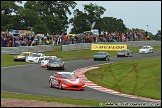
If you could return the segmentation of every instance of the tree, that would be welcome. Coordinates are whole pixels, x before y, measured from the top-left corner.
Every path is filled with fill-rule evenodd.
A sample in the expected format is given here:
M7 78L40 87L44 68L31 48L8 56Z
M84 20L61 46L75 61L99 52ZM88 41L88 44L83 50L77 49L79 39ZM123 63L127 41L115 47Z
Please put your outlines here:
M16 16L14 15L21 7L22 6L17 6L15 3L15 1L1 1L1 30L8 30L15 27L17 24L15 26L14 23Z
M62 30L66 31L68 27L68 23L69 25L67 14L71 15L71 12L69 8L74 8L76 4L74 1L27 1L24 6L26 8L28 8L34 10L47 27L49 28L50 32L54 32L58 34L62 31L60 30Z
M84 7L84 12L83 12L78 9L74 10L73 15L74 13L74 17L69 20L69 22L73 27L70 32L71 33L82 33L84 31L90 31L91 29L91 24L94 22L96 22L96 25L94 26L99 27L100 23L100 19L101 15L103 15L106 10L106 9L101 6L97 6L95 3L95 5L91 3L88 5L83 5Z
M126 31L127 29L125 25L126 24L124 24L122 19L119 19L111 17L103 17L102 19L101 26L102 24L102 29L103 31L107 31L108 33L115 32L113 31L121 33L122 32Z
M47 26L42 22L40 23L39 23L33 26L33 32L34 30L36 34L39 34L50 33L50 32Z
M34 25L39 24L41 22L42 22L40 18L37 13L33 10L28 8L24 8L22 9L18 12L17 13L18 18L19 16L19 20L21 24L20 27L21 25L22 29L31 30L32 27L34 27Z
M160 40L161 42L161 30L158 30L158 31L155 36L155 40Z

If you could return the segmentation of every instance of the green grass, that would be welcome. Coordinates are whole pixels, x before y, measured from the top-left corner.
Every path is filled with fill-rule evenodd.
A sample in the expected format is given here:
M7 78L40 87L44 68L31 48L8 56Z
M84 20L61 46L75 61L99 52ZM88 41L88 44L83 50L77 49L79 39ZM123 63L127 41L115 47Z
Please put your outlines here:
M119 62L108 65L104 65L99 68L101 69L98 69L86 72L86 77L89 79L93 82L106 87L111 88L115 90L120 91L124 93L133 94L157 99L161 99L161 82L161 72L160 64L161 58L151 58L153 59L126 61L128 62ZM40 96L29 95L21 94L17 94L5 92L1 92L1 98L15 98L31 100L38 100L50 102L57 102L71 104L93 106L99 106L100 101L88 100L75 99L63 98L52 97ZM53 55L58 57L62 57L65 60L83 60L92 59L93 55L99 51L91 50L82 50L68 51L62 52L60 46L55 46L54 51L52 52L44 52L44 54L48 56ZM14 62L14 60L13 59L15 55L1 55L1 67L7 67L9 66L24 65L29 63L21 62ZM138 53L138 49L142 47L130 47L129 49L133 51L133 53ZM117 51L106 51L112 56L116 56ZM154 50L157 51L157 50L161 50L161 46L154 46ZM95 79L98 78L98 80Z
M36 100L50 102L56 102L68 104L80 105L85 106L97 106L95 107L99 106L99 103L102 102L106 103L106 101L89 100L76 99L64 98L53 97L45 96L38 96L23 94L18 94L7 92L1 92L1 98L14 98L26 100Z
M82 50L66 51L61 51L61 46L56 46L55 45L54 50L53 52L43 52L45 55L50 56L54 55L55 56L64 58L62 59L66 61L69 60L83 60L92 59L94 54L95 54L99 51L95 50ZM13 66L17 65L26 64L28 63L22 62L14 62L13 59L15 55L1 55L1 67ZM130 47L128 48L134 52L132 53L138 53L139 48L142 48L140 47ZM110 54L111 58L112 56L116 56L116 53L119 51L106 51ZM161 46L154 46L154 50L157 51L157 50L161 50Z
M111 64L102 65L97 69L86 72L86 77L91 81L101 86L112 89L117 91L122 92L126 94L137 95L145 97L147 97L155 99L161 99L161 57L157 57L159 58L155 58L136 60L131 60L113 63Z

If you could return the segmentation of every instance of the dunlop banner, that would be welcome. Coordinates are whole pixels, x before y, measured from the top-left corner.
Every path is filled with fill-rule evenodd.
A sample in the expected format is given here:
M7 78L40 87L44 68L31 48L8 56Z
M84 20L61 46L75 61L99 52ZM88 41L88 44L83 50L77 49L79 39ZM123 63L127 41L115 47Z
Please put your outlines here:
M119 51L125 49L127 49L127 44L92 44L91 46L91 50L112 50Z

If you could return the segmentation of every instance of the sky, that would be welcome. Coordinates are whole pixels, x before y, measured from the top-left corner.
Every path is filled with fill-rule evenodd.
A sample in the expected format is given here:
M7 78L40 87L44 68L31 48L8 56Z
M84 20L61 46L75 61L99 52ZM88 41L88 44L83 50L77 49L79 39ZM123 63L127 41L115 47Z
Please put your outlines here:
M130 29L135 28L146 30L149 32L150 32L155 35L158 31L159 30L161 30L161 1L75 1L77 4L75 8L75 9L79 9L79 10L84 12L83 4L84 5L85 4L87 5L91 3L94 4L98 5L96 6L101 6L105 8L106 10L102 16L100 17L111 17L119 19L122 19L126 27ZM68 34L73 26L69 25L70 26L67 31ZM68 15L69 19L73 17L73 15Z

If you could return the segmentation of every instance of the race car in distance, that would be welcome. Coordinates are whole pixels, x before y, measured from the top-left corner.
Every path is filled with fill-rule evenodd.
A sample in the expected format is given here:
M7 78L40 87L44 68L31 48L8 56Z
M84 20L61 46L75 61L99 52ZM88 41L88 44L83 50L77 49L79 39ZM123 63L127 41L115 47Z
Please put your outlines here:
M52 60L51 58L47 64L47 70L53 69L56 68L63 70L65 69L65 65L64 67L65 63L62 58L52 58Z
M47 68L47 63L48 63L50 59L54 58L58 58L55 56L45 56L43 60L41 62L41 67L43 68Z
M141 50L140 48L139 50L139 54L144 53L148 53L146 54L151 53L153 53L154 50L152 46L146 45L147 46L142 46Z
M125 50L122 50L118 52L117 53L117 57L132 57L133 53L132 51L128 49L123 49Z
M27 62L34 63L40 63L42 59L43 60L45 56L43 53L32 53L30 56L26 57L25 61Z
M33 52L24 52L20 53L20 55L14 57L14 61L24 61L25 62L26 57L31 55Z
M98 53L94 55L93 58L94 61L99 60L105 60L106 61L110 60L110 54L107 53L109 52L96 52Z
M75 76L72 72L55 72L52 76L51 75L49 79L48 83L49 81L49 86L52 87L58 88L61 89L75 90L79 90L83 91L85 87L85 83L83 79L80 78Z

